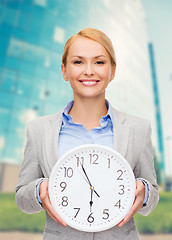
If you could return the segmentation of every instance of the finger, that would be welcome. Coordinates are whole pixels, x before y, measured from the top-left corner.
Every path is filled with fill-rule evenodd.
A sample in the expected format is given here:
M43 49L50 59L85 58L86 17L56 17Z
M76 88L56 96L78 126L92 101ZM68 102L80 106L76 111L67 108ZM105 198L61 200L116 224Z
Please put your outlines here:
M49 198L48 187L48 181L47 180L43 181L40 185L40 196L42 203L42 205L45 210L52 219L64 226L68 226L67 225L58 214L57 214L52 205Z
M46 208L44 208L48 215L56 222L58 222L58 221L51 213L48 208L44 207Z
M126 223L130 220L137 211L134 210L136 209L131 209L129 212L121 222L116 225L120 228Z
M130 220L137 211L136 212L135 207L133 204L134 208L133 206L125 217L121 222L116 225L120 228L126 223Z
M44 208L51 218L57 222L59 222L61 225L66 226L68 225L62 220L62 219L56 212L53 207L50 201L48 196L47 196L42 203L42 204Z
M49 198L49 194L48 196L49 208L51 211L51 212L53 215L61 225L66 226L67 226L66 222L62 220L62 219L55 210L52 205Z
M59 215L58 215L54 209L51 204L46 203L44 206L45 211L48 213L51 218L62 225L66 227L67 226L66 221L65 223Z
M58 216L54 216L54 214L52 214L52 212L45 208L45 210L52 219L60 224L65 227L68 225Z
M136 214L138 210L142 207L144 198L140 198L140 195L136 196L136 197L132 206L130 210L123 220L119 223L116 225L120 228L126 223Z

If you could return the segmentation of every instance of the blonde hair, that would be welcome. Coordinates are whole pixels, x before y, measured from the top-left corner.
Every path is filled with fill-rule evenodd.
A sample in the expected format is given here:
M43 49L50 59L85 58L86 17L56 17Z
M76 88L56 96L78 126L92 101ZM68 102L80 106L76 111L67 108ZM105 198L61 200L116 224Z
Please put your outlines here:
M66 68L66 66L68 53L69 51L69 49L72 43L79 38L84 37L84 38L88 38L95 41L99 43L105 48L108 53L110 57L112 66L115 67L116 67L116 59L114 49L112 43L110 39L106 34L99 30L92 28L87 28L80 31L76 34L69 38L64 47L64 49L62 57L62 62Z

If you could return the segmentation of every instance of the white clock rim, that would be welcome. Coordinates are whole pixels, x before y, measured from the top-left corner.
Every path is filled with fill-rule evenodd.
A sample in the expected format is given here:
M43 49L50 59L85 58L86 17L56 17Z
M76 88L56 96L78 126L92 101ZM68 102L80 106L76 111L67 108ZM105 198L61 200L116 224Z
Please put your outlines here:
M104 145L94 144L85 144L80 146L79 146L72 149L67 152L58 159L53 168L50 174L49 181L49 196L51 203L53 207L61 218L67 223L67 225L71 227L80 231L89 232L99 232L110 229L111 228L115 226L124 218L131 208L133 204L135 197L135 192L136 188L135 177L130 165L128 162L120 153L113 149L105 146ZM127 167L127 170L130 171L130 175L132 179L131 182L132 186L131 186L133 193L131 198L130 203L126 209L125 213L118 219L118 221L111 223L111 226L109 223L108 227L104 226L99 228L93 229L88 228L73 224L72 224L71 220L70 223L67 218L63 215L59 213L58 213L56 204L54 204L54 196L52 188L50 188L53 182L53 177L56 171L63 161L65 161L68 156L79 150L83 150L83 151L88 148L89 149L90 147L95 149L96 148L106 150L115 153L124 163Z

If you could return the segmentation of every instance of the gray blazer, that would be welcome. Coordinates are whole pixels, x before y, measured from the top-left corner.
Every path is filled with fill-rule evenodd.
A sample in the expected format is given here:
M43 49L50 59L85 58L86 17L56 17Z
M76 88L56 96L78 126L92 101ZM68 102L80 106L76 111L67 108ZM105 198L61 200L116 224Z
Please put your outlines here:
M24 154L24 159L19 176L19 180L16 189L16 202L21 211L31 214L44 210L43 209L36 199L36 186L41 178L49 178L51 170L58 159L58 137L62 122L61 112L39 118L28 123L27 136L27 141ZM157 204L159 199L158 188L156 181L156 176L155 172L151 139L151 130L149 121L141 119L113 109L114 121L114 148L126 158L134 172L135 177L145 179L149 186L149 198L146 206L140 209L139 213L145 216L149 214L154 209ZM121 240L125 239L130 240L138 240L139 236L133 218L120 229L116 226L103 232L93 233L82 232L74 229L68 226L66 228L57 223L46 214L46 224L43 236L43 240L89 240L93 239L98 240L109 240L116 239Z

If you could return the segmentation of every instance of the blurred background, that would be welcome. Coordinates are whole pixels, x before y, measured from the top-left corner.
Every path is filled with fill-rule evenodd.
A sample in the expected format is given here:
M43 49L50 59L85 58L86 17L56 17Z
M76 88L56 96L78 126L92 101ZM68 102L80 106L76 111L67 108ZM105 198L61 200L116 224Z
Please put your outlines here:
M117 62L116 76L109 86L106 97L115 108L150 120L152 127L152 140L154 148L154 157L158 183L160 187L160 201L157 208L146 218L136 214L135 218L140 234L156 234L156 239L164 234L172 234L172 123L172 50L171 46L172 38L172 0L166 0L86 0L0 0L0 232L14 231L39 232L43 231L45 220L42 212L31 216L20 212L15 204L14 193L23 156L24 147L26 142L26 125L28 121L37 117L57 112L62 109L73 98L70 86L63 80L60 68L63 49L65 43L68 38L80 30L87 27L93 27L105 32L112 40L116 54ZM172 240L172 235L164 235L170 238ZM147 239L153 239L149 235Z

